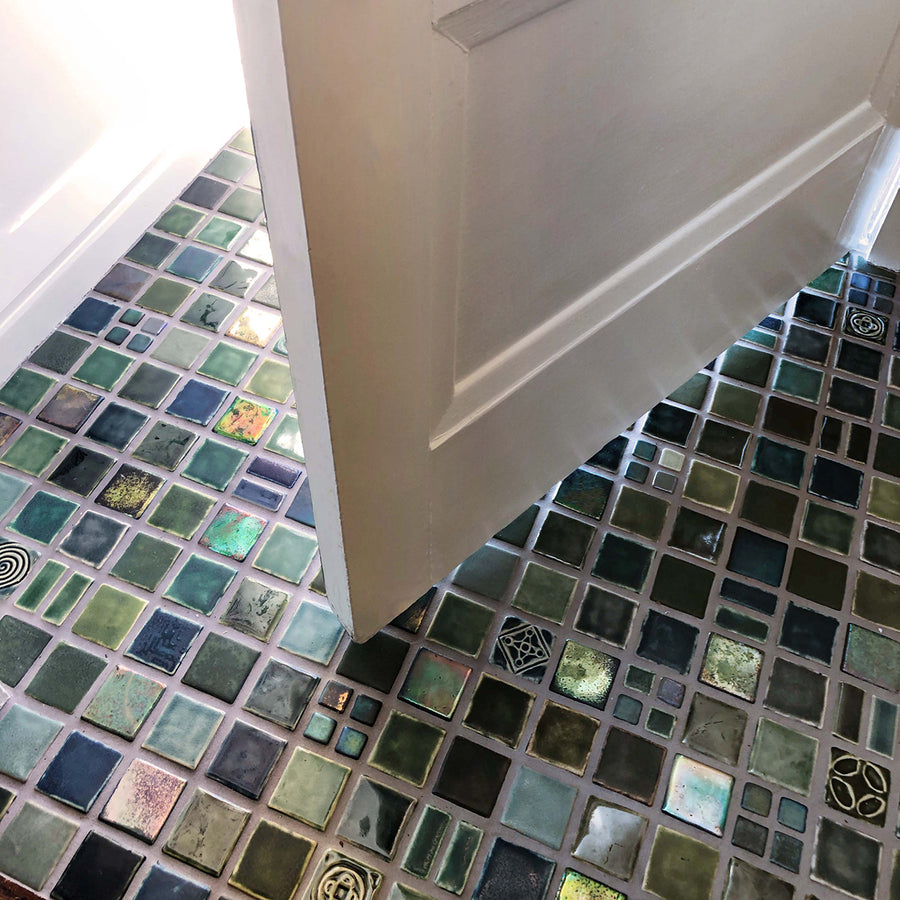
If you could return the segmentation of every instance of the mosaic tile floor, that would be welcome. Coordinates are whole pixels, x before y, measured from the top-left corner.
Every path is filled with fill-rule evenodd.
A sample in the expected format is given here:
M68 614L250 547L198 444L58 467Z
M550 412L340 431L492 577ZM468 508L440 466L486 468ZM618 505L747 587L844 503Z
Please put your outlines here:
M667 900L898 897L897 693L900 688L900 380L893 275L847 259L837 264L542 498L366 646L351 645L326 606L252 146L242 131L0 389L0 873L50 898L87 900L256 897L271 900L428 900L457 895L485 900L588 900L658 896Z

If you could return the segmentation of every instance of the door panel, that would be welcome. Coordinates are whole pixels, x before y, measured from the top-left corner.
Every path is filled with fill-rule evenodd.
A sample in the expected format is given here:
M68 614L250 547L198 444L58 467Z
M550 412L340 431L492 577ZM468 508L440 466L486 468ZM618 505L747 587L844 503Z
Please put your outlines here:
M480 0L462 8L451 1L236 0L247 86L330 602L357 639L367 638L541 494L838 256L850 225L869 213L855 191L886 119L896 58L888 53L900 16L893 0L864 0L848 18L845 3L760 2L673 4L584 0Z

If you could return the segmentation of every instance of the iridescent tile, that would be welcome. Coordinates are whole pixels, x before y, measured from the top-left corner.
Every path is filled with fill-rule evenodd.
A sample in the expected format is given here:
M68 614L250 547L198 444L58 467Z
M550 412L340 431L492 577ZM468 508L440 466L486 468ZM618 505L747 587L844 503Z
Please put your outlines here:
M734 782L732 776L677 753L673 764L666 796L663 805L663 811L718 836L722 836Z
M586 805L576 837L571 850L572 856L626 881L632 877L641 844L647 829L647 819L639 814L596 797L591 797Z
M765 655L760 651L747 645L712 633L709 638L703 663L699 677L701 681L735 696L753 702L756 697L757 688Z
M268 523L265 519L224 504L198 541L201 545L216 553L242 562L256 543Z
M259 441L267 427L271 424L277 413L277 409L238 396L214 427L214 431L219 434L249 444L254 445Z
M425 649L420 649L398 694L401 699L446 719L451 719L464 689L468 678L472 671L470 667Z
M626 895L611 887L571 869L566 869L557 896L557 900L626 900Z
M619 665L619 660L597 649L572 641L567 641L551 685L551 690L557 693L601 710L605 708Z
M185 787L185 780L137 758L130 765L107 802L100 816L102 820L148 843L154 842Z
M228 336L262 348L269 342L275 333L281 326L282 319L279 314L266 310L251 307L245 310L235 321L227 332Z

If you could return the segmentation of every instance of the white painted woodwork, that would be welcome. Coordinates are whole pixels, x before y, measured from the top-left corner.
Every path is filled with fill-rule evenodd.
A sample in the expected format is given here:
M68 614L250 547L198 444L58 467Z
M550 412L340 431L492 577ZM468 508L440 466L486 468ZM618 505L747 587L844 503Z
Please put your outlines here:
M850 16L844 0L750 0L659 3L652 0L499 0L235 0L246 81L307 456L329 600L355 638L367 638L546 490L830 263L871 215L871 191L856 191L885 122L900 124L895 96L900 70L896 36L900 14L895 0L858 0Z

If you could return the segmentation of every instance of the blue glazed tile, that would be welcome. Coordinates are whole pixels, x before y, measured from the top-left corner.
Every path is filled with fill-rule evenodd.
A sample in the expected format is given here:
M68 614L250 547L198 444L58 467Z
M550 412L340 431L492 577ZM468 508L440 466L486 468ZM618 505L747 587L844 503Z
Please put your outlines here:
M130 332L125 328L121 326L115 326L109 330L105 336L105 340L117 346L122 344L129 336Z
M315 520L309 485L308 477L301 485L294 499L285 513L286 517L315 529Z
M89 811L123 757L119 752L78 732L72 732L37 783L37 790L83 812Z
M157 608L143 627L128 649L125 655L172 675L179 666L201 630L201 626Z
M248 467L247 473L264 479L288 488L293 487L300 475L300 470L294 467L257 456Z
M142 334L135 334L125 347L134 352L141 353L147 350L152 345L152 339L146 335Z
M168 414L206 426L209 423L228 396L228 391L191 378L182 388L173 401L166 409Z
M234 490L234 496L272 511L277 511L283 502L284 494L242 478Z
M369 737L363 732L348 726L344 726L335 745L336 752L342 755L347 756L353 759L359 759L365 747Z
M93 335L99 335L109 324L120 307L114 304L92 297L86 297L63 323L76 330Z
M114 402L109 402L85 433L87 437L118 450L124 450L143 426L148 420L148 416L138 411Z
M187 246L173 261L165 270L169 273L200 283L207 277L222 257L218 254L192 246Z

